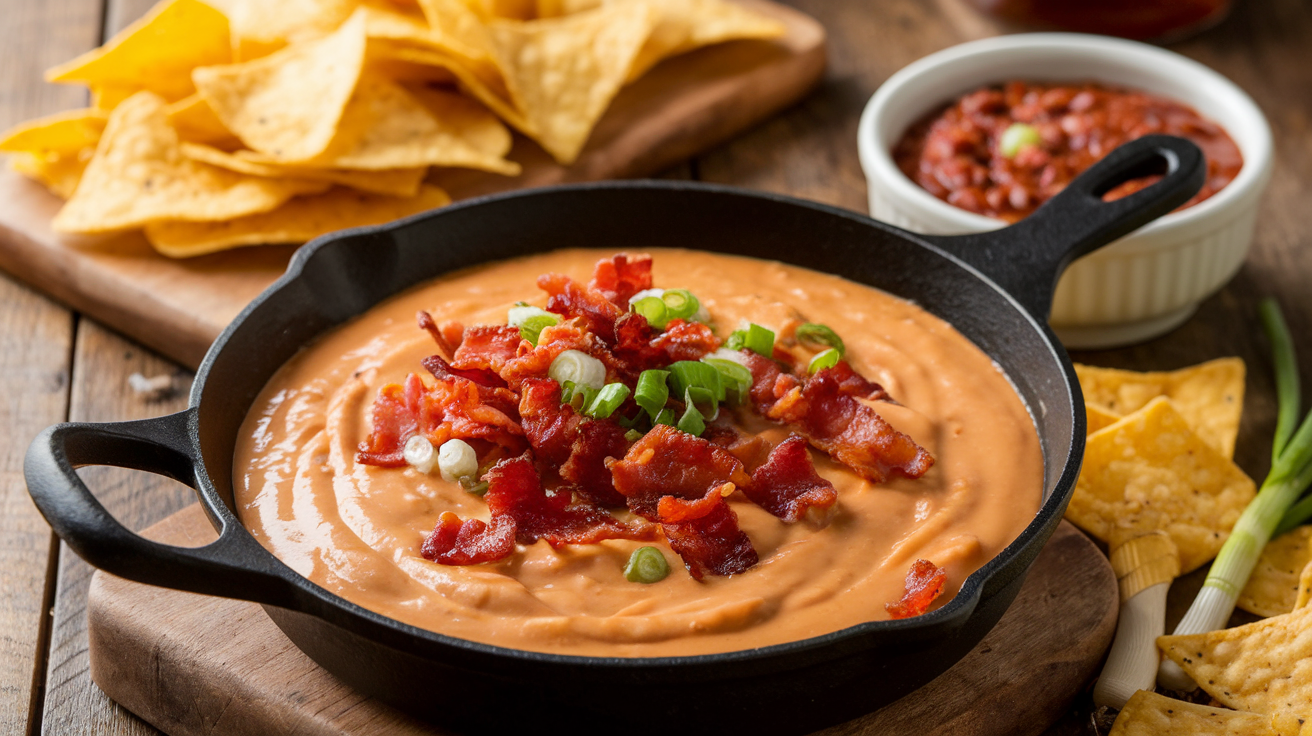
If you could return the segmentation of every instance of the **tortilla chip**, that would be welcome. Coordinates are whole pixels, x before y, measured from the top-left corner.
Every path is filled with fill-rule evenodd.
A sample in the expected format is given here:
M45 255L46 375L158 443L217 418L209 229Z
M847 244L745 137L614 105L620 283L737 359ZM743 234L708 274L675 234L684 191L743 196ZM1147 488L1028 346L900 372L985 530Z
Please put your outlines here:
M1300 590L1300 575L1312 560L1312 526L1301 526L1269 542L1263 550L1244 588L1237 599L1237 606L1257 615L1268 617L1284 614L1295 609Z
M373 171L359 171L297 167L251 161L211 147L197 144L182 143L182 151L188 158L239 173L270 178L291 178L331 182L360 191L391 196L407 197L416 195L428 168L424 166Z
M1209 694L1224 705L1257 713L1274 714L1279 713L1312 714L1312 607L1303 607L1286 614L1264 619L1247 625L1200 634L1163 636L1157 639L1158 646Z
M1085 406L1086 410L1087 424L1086 434L1091 435L1095 432L1113 424L1121 419L1121 415L1115 414L1106 410L1101 407L1086 402Z
M306 160L322 154L335 137L343 112L357 85L365 60L364 16L357 13L337 31L321 39L292 45L271 55L250 62L197 69L194 78L200 93L227 129L233 131L248 147L279 159Z
M509 130L481 104L458 95L419 88L423 102L404 88L378 75L365 74L342 118L336 138L322 155L303 161L290 161L243 151L237 155L252 161L294 163L328 168L374 170L430 165L470 168L510 175L519 174L520 166L504 159L512 144Z
M465 5L484 19L502 18L525 21L535 19L537 15L537 0L464 0Z
M87 148L74 153L46 157L30 153L21 153L11 159L10 166L13 170L26 176L44 185L54 194L64 199L68 199L73 195L94 152L94 148Z
M183 155L177 135L168 122L166 101L151 92L141 92L121 104L110 116L106 129L76 191L52 222L55 231L70 233L98 233L139 227L156 220L220 220L274 209L296 194L325 189L326 184L296 180L273 180L241 175L190 160Z
M1242 511L1255 494L1255 484L1232 461L1224 457L1193 432L1169 400L1159 397L1137 412L1088 437L1083 467L1065 516L1095 537L1108 541L1117 527L1166 530L1179 549L1182 575L1214 558Z
M156 6L146 15L116 35L105 45L47 71L46 80L53 82L79 82L94 86L107 85L152 91L170 101L182 99L196 91L190 74L198 67L231 62L231 53L228 20L221 12L198 0L167 0Z
M459 55L469 64L493 61L492 41L487 26L479 16L459 0L419 0L419 5L431 29L445 38L452 40L464 53ZM450 53L457 53L456 49L446 49Z
M734 3L723 0L611 0L613 1L644 2L650 6L658 19L649 37L632 63L628 75L628 82L640 77L661 60L705 46L733 40L777 38L784 35L787 29L781 22Z
M129 97L137 92L142 91L140 87L133 85L121 85L106 84L90 86L91 103L91 108L107 113L111 111Z
M1299 578L1297 595L1294 605L1294 610L1300 609L1308 605L1310 597L1312 599L1312 561L1309 561L1304 567L1300 574Z
M414 67L440 70L457 80L461 89L481 102L505 122L528 135L534 134L530 123L514 105L498 72L490 77L480 72L460 58L449 53L430 49L380 43L371 47L371 55L375 49L383 60ZM393 67L389 67L389 75L393 78L422 79L437 81L440 77L405 69L398 75Z
M1203 736L1213 734L1217 736L1286 736L1275 728L1271 716L1200 705L1170 698L1145 690L1135 692L1117 716L1109 736Z
M295 198L274 211L223 222L205 223L156 223L146 227L146 237L161 254L177 258L191 257L240 246L280 243L301 243L327 233L354 227L380 224L449 204L451 200L444 191L436 187L425 185L416 197L400 198L363 194L344 189L336 189L321 195Z
M234 61L251 61L271 54L290 44L321 39L339 29L360 5L360 0L213 0L229 18L233 40Z
M654 17L649 5L634 2L601 7L584 13L528 23L495 21L488 25L495 55L514 103L532 128L526 132L562 164L572 163L578 156L596 124L625 81L627 72L653 27Z
M0 139L0 151L33 154L43 157L64 154L75 154L82 149L96 146L104 130L108 117L104 112L93 109L79 109L59 113L23 123L5 132Z
M370 6L363 8L366 19L366 35L371 40L381 40L395 44L439 51L453 55L467 64L483 62L492 73L500 74L491 65L490 56L486 49L470 46L459 37L432 26L422 14L413 14Z
M1245 367L1240 358L1223 358L1176 371L1142 373L1075 364L1075 369L1087 402L1101 407L1113 413L1124 415L1134 412L1158 396L1167 396L1200 436L1228 457L1232 457L1243 406Z
M602 5L605 0L537 0L537 18L548 18L569 15L593 9Z
M208 143L236 141L234 134L227 129L205 100L198 93L170 105L168 112L169 121L182 140L198 143Z

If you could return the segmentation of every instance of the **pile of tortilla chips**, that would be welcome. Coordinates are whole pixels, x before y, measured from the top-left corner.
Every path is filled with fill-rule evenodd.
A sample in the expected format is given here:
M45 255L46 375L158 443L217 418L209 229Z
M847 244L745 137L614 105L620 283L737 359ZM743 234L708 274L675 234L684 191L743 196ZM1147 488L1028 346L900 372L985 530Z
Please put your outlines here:
M1219 551L1233 525L1256 492L1254 482L1231 460L1242 411L1245 369L1242 361L1231 357L1168 373L1142 373L1077 365L1076 370L1087 404L1089 428L1083 467L1066 515L1069 520L1105 542L1141 530L1160 529L1167 532L1179 551L1182 574L1210 561Z
M425 181L431 167L458 167L514 176L521 166L506 158L513 144L508 125L535 141L563 165L575 160L618 91L664 58L724 40L779 37L783 25L727 0L214 0L165 0L102 47L48 71L49 81L86 84L93 106L32 121L0 136L0 151L16 154L10 165L68 200L52 224L58 232L88 234L142 229L156 250L174 257L190 256L242 245L303 241L328 231L386 221L443 205L450 198Z

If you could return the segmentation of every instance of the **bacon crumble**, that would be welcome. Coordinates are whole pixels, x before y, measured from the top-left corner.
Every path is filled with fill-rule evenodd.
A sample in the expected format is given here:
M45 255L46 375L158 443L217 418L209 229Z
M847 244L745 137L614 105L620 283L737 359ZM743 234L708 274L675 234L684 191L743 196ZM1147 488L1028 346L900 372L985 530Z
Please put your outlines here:
M885 604L886 610L893 619L903 619L923 614L942 592L946 579L946 573L928 560L918 559L910 568L906 578L904 595L899 601Z

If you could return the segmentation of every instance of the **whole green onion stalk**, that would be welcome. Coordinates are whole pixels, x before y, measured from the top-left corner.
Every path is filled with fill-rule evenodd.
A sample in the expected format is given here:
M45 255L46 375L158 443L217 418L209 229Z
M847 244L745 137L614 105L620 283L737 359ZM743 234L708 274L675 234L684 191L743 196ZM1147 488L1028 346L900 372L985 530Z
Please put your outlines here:
M1312 482L1312 410L1298 423L1300 404L1298 369L1291 336L1275 301L1269 298L1261 303L1260 312L1264 327L1272 344L1279 407L1271 470L1255 497L1243 512L1211 567L1203 587L1174 632L1178 635L1210 632L1225 626L1261 552L1278 529L1286 530L1303 523L1312 513L1312 502L1296 503ZM1172 660L1164 660L1158 669L1159 685L1176 690L1193 690L1197 685Z

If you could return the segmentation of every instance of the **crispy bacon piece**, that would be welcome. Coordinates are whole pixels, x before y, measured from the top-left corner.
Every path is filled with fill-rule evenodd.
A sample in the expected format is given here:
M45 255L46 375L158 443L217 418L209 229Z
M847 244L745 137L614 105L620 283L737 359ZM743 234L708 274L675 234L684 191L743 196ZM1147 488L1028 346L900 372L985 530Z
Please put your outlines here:
M572 484L582 497L595 504L603 506L625 506L625 498L613 489L611 474L605 464L606 459L623 457L628 447L624 429L611 420L596 420L580 416L571 406L560 404L561 390L555 380L531 377L523 382L519 409L527 439L539 461L552 468L556 468L563 479Z
M725 576L745 572L760 560L748 536L738 527L737 516L724 499L722 487L711 487L702 498L690 501L667 496L661 499L659 503L661 526L672 549L679 554L693 579L702 580L706 574Z
M856 385L845 374L832 368L822 370L804 380L783 371L776 362L749 351L742 351L745 363L753 373L753 384L750 393L758 411L769 419L790 424L813 445L849 467L868 480L878 483L895 474L917 479L933 465L933 457L906 435L896 430L873 410L856 399L844 389L844 379L849 387Z
M431 388L426 387L417 374L409 374L403 384L388 384L381 389L372 410L373 430L357 454L357 463L395 467L405 464L402 453L405 442L413 435L422 432L436 447L451 438L487 441L517 453L524 449L524 432L516 418L482 400L479 386L466 379L455 377L436 380Z
M728 482L740 487L751 482L741 463L732 454L708 441L664 425L658 425L631 446L623 458L610 464L615 489L626 498L629 508L640 515L653 520L658 518L657 506L663 495L689 500L702 498L710 488L719 487Z
M464 329L462 341L454 353L451 364L458 369L482 369L499 373L506 362L515 357L523 341L519 328L509 325L477 325Z
M538 278L538 285L549 294L546 310L580 320L586 329L604 340L610 340L614 334L615 323L627 310L616 305L602 292L580 285L568 277L561 274L544 274Z
M852 397L875 401L892 401L891 397L880 384L870 381L855 371L847 361L840 361L830 369L832 378L837 381L841 392Z
M508 517L493 517L490 525L478 519L462 520L453 512L443 512L433 531L426 539L421 548L421 555L428 560L447 565L472 565L498 560L507 556L514 550L515 532L515 522Z
M677 319L670 322L662 333L649 326L645 317L635 313L626 313L614 324L615 341L612 349L615 359L623 368L626 374L635 377L644 370L663 368L674 362L685 360L695 361L720 347L721 342L706 325Z
M928 560L918 559L909 569L905 582L905 592L900 601L885 604L886 610L893 619L903 619L923 614L942 593L946 578L945 572Z
M543 489L539 475L529 454L517 458L502 460L484 476L489 485L485 498L494 522L504 517L512 519L515 539L520 543L530 544L542 538L554 547L570 544L590 544L606 539L652 539L655 527L641 520L633 525L626 524L602 509L585 502L571 505L571 495L567 489L558 490L554 495L548 495Z
M650 255L644 254L631 255L620 253L611 258L598 261L594 270L594 276L588 287L605 295L608 300L627 311L630 299L639 292L652 288L652 259Z
M577 322L571 321L545 328L541 331L537 345L524 341L515 357L506 362L498 372L512 389L519 390L524 379L535 377L542 378L547 376L550 367L555 358L567 350L578 350L601 358L605 363L607 354L603 345Z
M454 367L439 355L432 355L421 360L421 365L438 379L446 379L454 376L469 380L481 386L489 388L506 388L508 384L495 372L485 368L458 369Z
M772 450L766 462L753 472L751 483L741 488L748 498L775 516L787 522L796 522L804 516L809 508L827 509L837 502L837 493L831 483L818 475L811 460L806 440L798 435L793 435Z
M460 322L454 321L448 321L439 326L435 322L432 316L427 311L421 310L417 313L417 321L420 327L429 333L437 344L444 357L450 359L462 342L464 329Z

